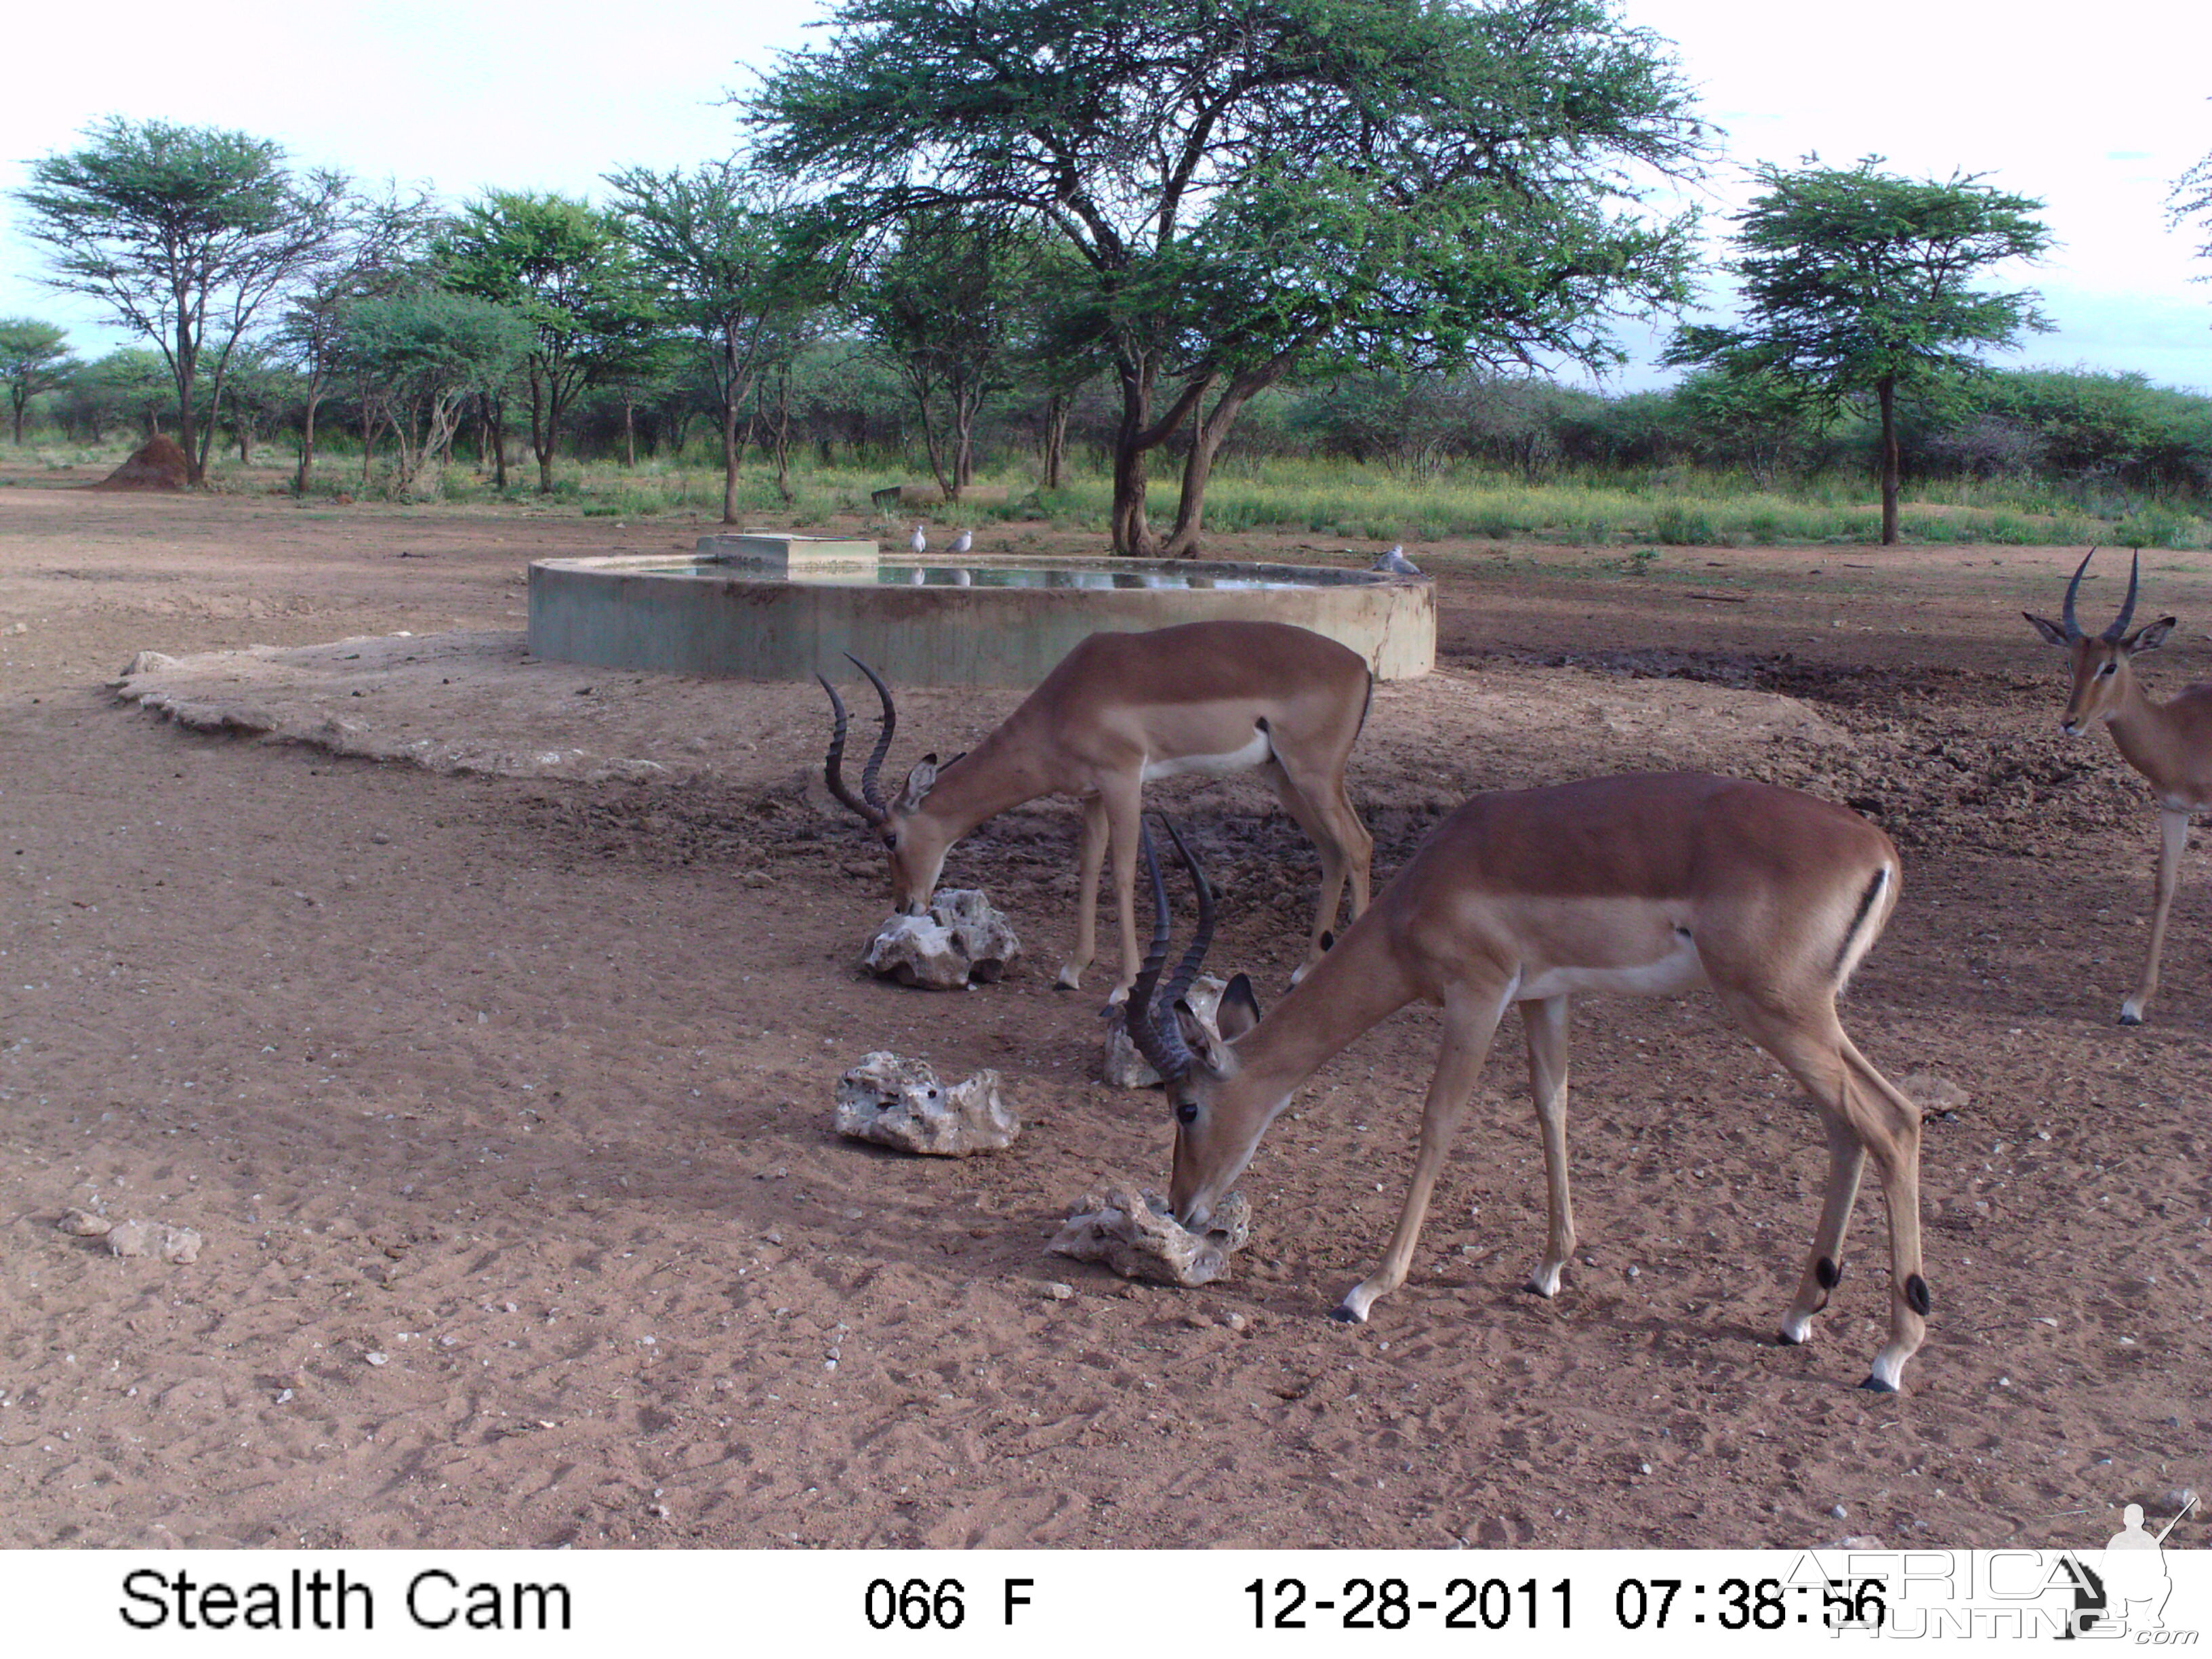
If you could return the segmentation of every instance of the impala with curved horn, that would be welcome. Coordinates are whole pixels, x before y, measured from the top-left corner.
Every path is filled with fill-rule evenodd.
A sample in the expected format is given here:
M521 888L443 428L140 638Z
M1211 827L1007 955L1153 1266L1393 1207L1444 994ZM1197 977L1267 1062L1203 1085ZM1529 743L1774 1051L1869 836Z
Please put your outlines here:
M842 700L824 677L836 723L824 767L829 792L874 830L890 857L894 904L908 915L925 911L950 847L994 814L1047 794L1074 796L1083 803L1077 943L1058 973L1059 985L1075 989L1095 954L1097 884L1110 838L1122 956L1117 994L1134 981L1137 953L1133 892L1143 784L1182 773L1226 774L1255 767L1320 853L1322 881L1310 951L1299 977L1322 956L1349 877L1353 918L1368 906L1372 842L1346 794L1343 772L1371 698L1371 672L1358 653L1310 630L1271 622L1200 622L1143 633L1097 633L1080 642L975 750L942 766L928 754L911 771L896 799L885 799L876 783L897 721L892 694L878 674L854 658L883 704L883 726L854 797L841 775L848 718Z
M1152 946L1129 1001L1130 1035L1164 1079L1176 1123L1170 1206L1185 1227L1203 1229L1292 1093L1330 1058L1389 1014L1416 1000L1441 1006L1445 1034L1425 1109L1414 1174L1381 1267L1346 1294L1333 1316L1356 1322L1406 1279L1430 1197L1503 1015L1520 1006L1548 1182L1548 1241L1528 1288L1552 1297L1575 1245L1565 1139L1570 1001L1577 991L1668 995L1709 984L1743 1031L1788 1070L1813 1098L1829 1148L1824 1206L1780 1340L1801 1344L1841 1276L1843 1241L1866 1159L1871 1153L1887 1206L1891 1262L1889 1332L1864 1387L1893 1390L1923 1337L1930 1299L1922 1268L1917 1207L1920 1111L1862 1055L1836 1019L1835 999L1890 916L1899 895L1899 859L1887 836L1845 808L1771 785L1692 774L1617 776L1474 799L1439 825L1372 906L1264 1019L1243 975L1231 981L1211 1031L1181 1001L1211 937L1212 900L1179 835L1175 841L1200 891L1200 931L1166 991L1154 994L1168 947L1168 904L1156 857L1149 858L1156 905Z
M2128 632L2138 592L2139 551L2131 563L2130 587L2118 617L2100 635L2087 636L2079 625L2075 609L2078 589L2096 549L2092 549L2068 585L2060 623L2023 611L2045 641L2070 653L2071 691L2061 729L2077 737L2094 721L2105 721L2124 759L2154 787L2160 813L2161 848L2146 957L2137 988L2121 1005L2120 1024L2138 1025L2158 985L2160 955L2191 812L2212 807L2212 684L2192 683L2166 703L2151 702L2131 668L2133 656L2160 648L2177 622L2170 614L2130 635Z

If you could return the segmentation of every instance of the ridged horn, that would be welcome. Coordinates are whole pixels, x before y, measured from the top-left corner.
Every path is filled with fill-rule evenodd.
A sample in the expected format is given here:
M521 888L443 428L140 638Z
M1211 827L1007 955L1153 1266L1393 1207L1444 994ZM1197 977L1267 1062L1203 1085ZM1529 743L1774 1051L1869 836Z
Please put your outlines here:
M817 676L832 704L835 726L824 763L824 782L831 796L872 826L880 825L887 817L885 810L853 794L842 778L842 765L848 725L848 710L835 687L823 675Z
M2131 559L2130 587L2118 616L2102 637L2108 642L2118 642L2123 638L2130 621L2136 600L2139 574L2140 552L2138 549Z
M882 731L862 774L861 796L880 814L889 812L878 789L878 780L896 731L896 715L892 696L882 678L866 663L847 653L848 659L861 671L877 690L882 708Z
M1164 880L1149 830L1140 823L1139 850L1152 884L1154 908L1154 925L1150 947L1124 1005L1127 1032L1142 1055L1165 1082L1187 1075L1194 1062L1178 1027L1170 1018L1164 1030L1158 1024L1154 997L1167 955L1170 931L1170 912Z
M1168 1012L1186 996L1208 951L1215 930L1216 915L1214 894L1173 821L1164 812L1156 813L1170 836L1179 858L1192 878L1197 898L1198 915L1195 933L1160 1002Z
M2098 550L2093 547L2086 556L2072 578L2065 595L2062 614L2062 622L2066 639L2070 642L2082 639L2083 634L2078 622L2075 606L2079 586L2089 563Z

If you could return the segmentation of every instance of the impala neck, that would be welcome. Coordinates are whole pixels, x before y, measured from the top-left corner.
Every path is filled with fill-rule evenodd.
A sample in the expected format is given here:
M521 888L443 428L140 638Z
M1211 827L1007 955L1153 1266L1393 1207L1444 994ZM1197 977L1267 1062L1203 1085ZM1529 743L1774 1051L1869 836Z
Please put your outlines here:
M2151 702L2134 672L2130 660L2122 658L2117 676L2117 707L2106 720L2123 758L2152 785L2164 801L2196 805L2201 792L2190 775L2188 750L2171 706Z
M1035 759L1035 747L1011 720L989 733L976 748L942 770L920 809L956 839L996 814L1051 792L1054 785Z
M1310 972L1231 1048L1238 1064L1236 1084L1240 1094L1253 1090L1271 1106L1279 1104L1339 1052L1421 994L1390 946L1385 906L1376 906L1340 937Z

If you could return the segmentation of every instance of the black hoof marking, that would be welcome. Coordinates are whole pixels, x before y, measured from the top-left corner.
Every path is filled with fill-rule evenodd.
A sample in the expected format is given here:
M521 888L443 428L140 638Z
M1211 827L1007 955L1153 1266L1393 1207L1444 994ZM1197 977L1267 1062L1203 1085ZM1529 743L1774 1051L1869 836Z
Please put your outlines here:
M1793 1336L1785 1329L1777 1332L1774 1340L1778 1346L1802 1346L1806 1339Z
M2123 1013L2118 1022L2120 1025L2132 1027L2143 1024L2142 1016Z
M1896 1385L1883 1381L1877 1376L1870 1375L1858 1387L1864 1391L1878 1393L1894 1393L1899 1391Z
M1842 1275L1842 1266L1824 1256L1817 1261L1814 1266L1814 1274L1816 1281L1824 1291L1832 1291L1839 1282Z
M1910 1309L1923 1317L1929 1314L1931 1304L1930 1294L1926 1282L1921 1275L1915 1273L1908 1276L1905 1288L1905 1299Z
M1333 1322L1344 1324L1348 1324L1359 1322L1358 1316L1344 1306L1340 1305L1330 1310L1329 1317Z

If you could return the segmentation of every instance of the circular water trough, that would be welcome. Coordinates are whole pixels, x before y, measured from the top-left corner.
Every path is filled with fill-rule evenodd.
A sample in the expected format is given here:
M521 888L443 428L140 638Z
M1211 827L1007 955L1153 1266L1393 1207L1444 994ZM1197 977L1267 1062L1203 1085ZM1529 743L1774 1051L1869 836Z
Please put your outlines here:
M1271 620L1309 628L1358 650L1382 679L1414 678L1434 665L1434 591L1425 580L1312 567L1109 559L878 557L871 542L811 543L797 537L703 538L699 556L558 558L532 562L528 571L529 648L543 659L676 673L787 680L846 673L848 652L899 684L1032 685L1080 640L1097 631L1140 631L1204 619Z

